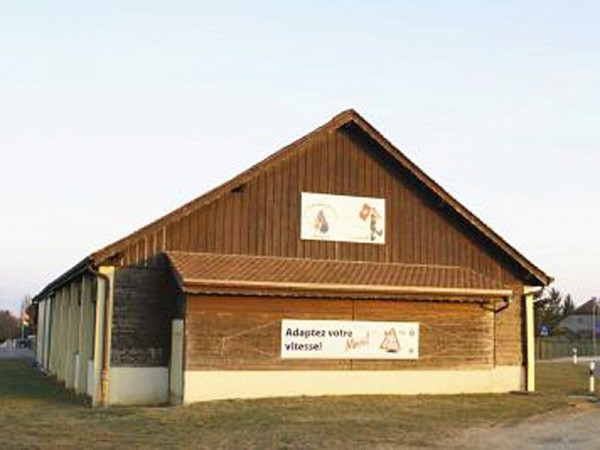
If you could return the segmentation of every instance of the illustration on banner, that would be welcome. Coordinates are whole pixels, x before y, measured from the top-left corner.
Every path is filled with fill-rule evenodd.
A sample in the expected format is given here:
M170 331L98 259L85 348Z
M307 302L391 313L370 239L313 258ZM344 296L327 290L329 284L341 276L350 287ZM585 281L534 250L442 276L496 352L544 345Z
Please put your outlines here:
M384 339L380 346L381 349L391 353L398 353L401 349L400 343L397 336L394 327L389 330L384 332Z
M383 229L377 225L379 221L380 221L381 217L376 208L366 203L364 203L362 208L358 216L364 221L370 218L371 241L375 241L377 237L382 237L383 233Z
M302 211L301 238L305 240L319 240L381 244L385 243L385 199L379 199L338 195L307 193L302 193Z

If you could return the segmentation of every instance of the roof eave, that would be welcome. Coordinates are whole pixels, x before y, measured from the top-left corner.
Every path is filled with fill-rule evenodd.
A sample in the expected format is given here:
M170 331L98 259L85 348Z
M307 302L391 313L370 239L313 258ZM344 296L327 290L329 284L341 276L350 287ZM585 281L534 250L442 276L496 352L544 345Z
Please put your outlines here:
M521 267L532 277L532 285L539 286L547 286L555 280L539 268L513 247L431 178L380 133L356 111L350 110L341 114L334 119L340 121L339 129L354 124L396 160L400 164L408 169L413 176L439 198L450 206L456 213L467 221Z
M92 257L88 256L75 265L70 269L65 272L46 286L32 299L32 303L36 303L42 300L70 281L86 272L93 263Z
M262 281L236 280L192 279L184 279L182 285L183 290L208 288L212 289L227 288L235 288L280 291L310 291L337 292L363 294L426 295L446 297L501 298L506 298L513 296L513 291L509 289L461 288L426 286L402 286L380 285L362 285L331 283L311 283Z

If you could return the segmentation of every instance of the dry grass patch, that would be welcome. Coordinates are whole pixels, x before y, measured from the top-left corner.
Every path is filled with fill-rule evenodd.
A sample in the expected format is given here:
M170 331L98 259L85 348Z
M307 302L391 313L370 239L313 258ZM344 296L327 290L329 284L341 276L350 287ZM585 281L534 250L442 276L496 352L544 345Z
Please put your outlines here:
M192 448L323 448L423 446L440 445L447 437L455 434L457 429L505 424L569 405L569 395L585 393L587 370L582 366L543 364L538 367L540 395L382 396L326 397L209 402L182 407L90 409L84 400L57 386L52 379L31 371L25 361L0 361L0 448Z

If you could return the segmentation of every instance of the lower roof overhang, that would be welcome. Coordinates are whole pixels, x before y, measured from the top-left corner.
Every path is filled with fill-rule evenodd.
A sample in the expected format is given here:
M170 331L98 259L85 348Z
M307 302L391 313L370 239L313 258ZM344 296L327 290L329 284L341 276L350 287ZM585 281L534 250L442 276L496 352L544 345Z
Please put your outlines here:
M509 298L513 296L513 291L508 289L498 290L474 289L466 290L429 287L420 287L400 286L393 288L382 286L304 284L300 283L269 283L234 281L225 282L212 280L186 280L182 287L183 293L191 295L233 295L238 296L293 297L375 299L423 300L485 303L496 300Z
M393 264L330 260L311 260L295 258L259 257L240 255L221 255L198 253L167 252L167 257L181 290L186 294L200 295L273 296L296 297L385 299L456 301L484 303L513 297L514 291L499 282L469 269L451 266Z

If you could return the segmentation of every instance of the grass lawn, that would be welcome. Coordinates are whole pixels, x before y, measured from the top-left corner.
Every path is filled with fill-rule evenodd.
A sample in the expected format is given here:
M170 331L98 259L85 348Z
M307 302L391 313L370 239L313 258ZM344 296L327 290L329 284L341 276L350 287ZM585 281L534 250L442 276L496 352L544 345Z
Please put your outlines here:
M491 426L512 423L530 416L566 406L573 402L569 395L585 394L587 383L587 367L568 364L538 364L538 395L395 396L328 397L210 402L183 407L90 409L82 399L59 387L52 379L32 371L25 360L0 360L0 449L25 448L258 448L319 448L394 447L402 445L424 446L438 444L458 428L472 426Z

